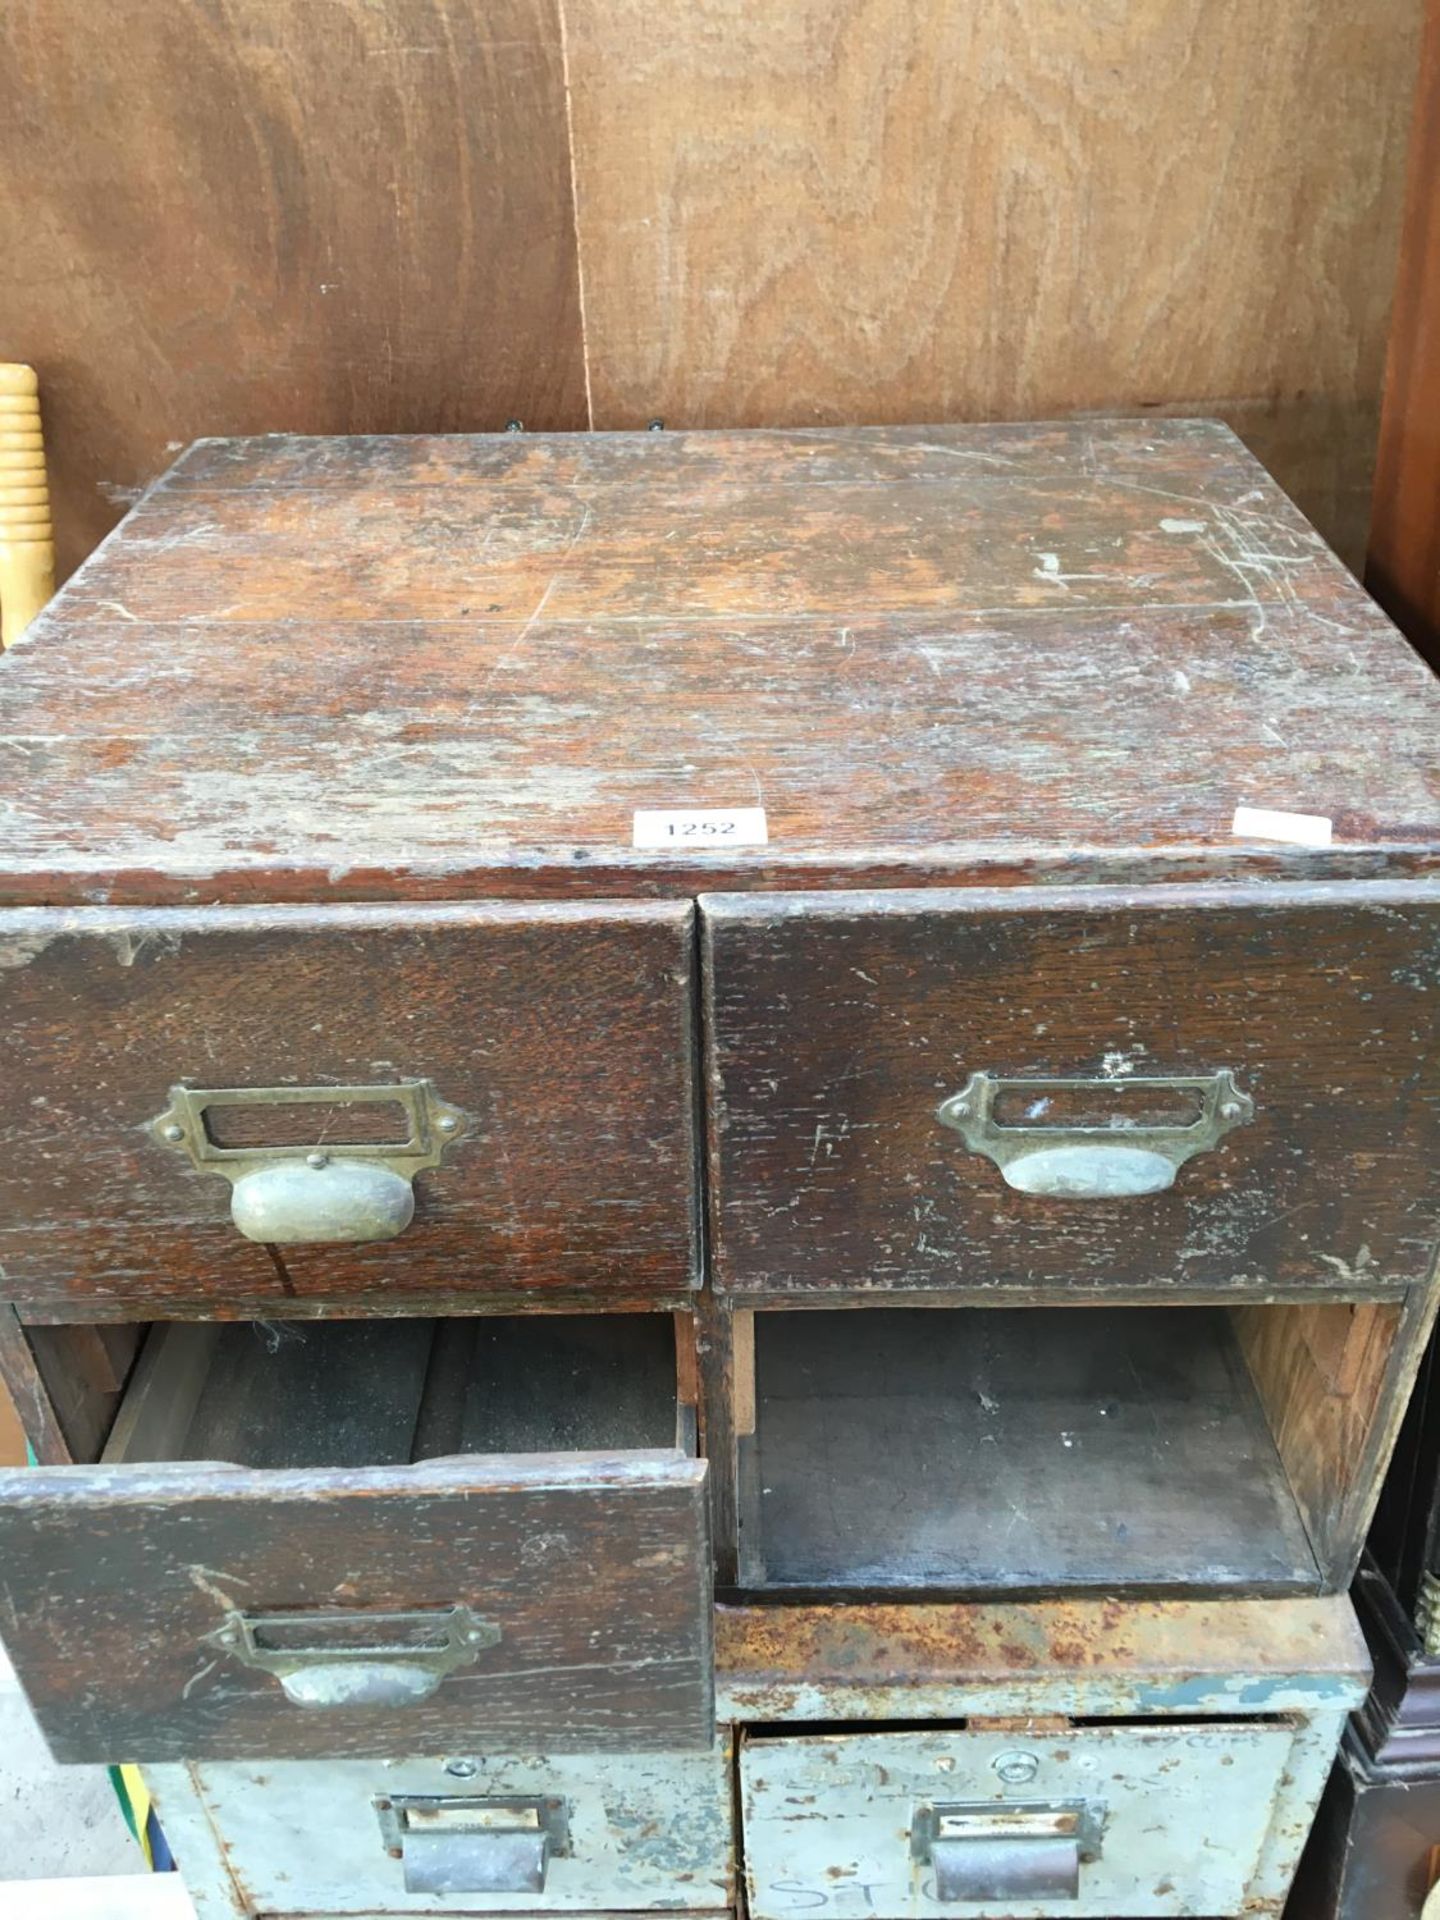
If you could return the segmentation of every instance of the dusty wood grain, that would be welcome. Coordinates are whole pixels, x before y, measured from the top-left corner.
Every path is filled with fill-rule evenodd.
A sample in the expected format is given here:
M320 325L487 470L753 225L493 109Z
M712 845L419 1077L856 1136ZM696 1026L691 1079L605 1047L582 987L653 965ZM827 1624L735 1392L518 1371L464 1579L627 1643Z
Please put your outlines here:
M16 0L0 17L0 252L8 263L0 319L7 354L33 358L41 374L62 565L71 569L165 465L173 446L212 432L499 430L513 416L534 427L582 427L587 420L560 36L555 0L108 0Z
M55 1755L65 1760L259 1758L470 1751L479 1732L493 1750L570 1752L708 1747L712 1737L709 1570L703 1465L669 1453L492 1458L378 1470L257 1473L219 1468L93 1468L0 1475L0 1579L9 1648ZM429 1701L397 1708L303 1709L287 1701L275 1680L203 1644L229 1612L342 1608L383 1613L461 1604L501 1627L500 1643L446 1677Z
M1364 1524L1354 1526L1357 1508L1367 1513L1377 1488L1368 1483L1375 1470L1376 1448L1370 1443L1379 1421L1382 1432L1390 1426L1390 1368L1404 1311L1398 1305L1336 1303L1323 1305L1236 1309L1234 1323L1319 1561L1328 1576L1348 1583L1363 1540ZM1401 1346L1412 1364L1420 1349L1407 1339ZM1388 1439L1380 1451L1388 1458Z
M1440 663L1440 192L1440 6L1428 4L1412 126L1407 189L1389 346L1366 571L1366 584L1432 663Z
M702 900L714 1275L722 1292L1068 1287L1078 1294L1149 1287L1155 1296L1253 1291L1298 1281L1360 1299L1429 1280L1440 1233L1430 1169L1440 1148L1440 1109L1425 1066L1437 1047L1440 894L1427 885L1150 891L1140 894L1039 889L1006 892L715 896ZM1211 1075L1225 1068L1256 1103L1253 1119L1183 1165L1168 1192L1116 1200L1042 1198L1008 1188L995 1165L936 1119L936 1107L978 1071L1006 1077Z
M348 1298L391 1313L416 1297L586 1292L682 1296L695 1279L692 1234L691 914L684 905L433 908L408 915L360 908L163 914L45 913L4 924L0 997L7 1037L5 1101L0 1106L0 1261L9 1295L33 1308L122 1314L137 1302L285 1317L291 1303ZM364 1246L289 1246L282 1257L240 1236L230 1217L230 1186L149 1133L176 1083L225 1088L383 1083L426 1076L471 1122L441 1166L416 1175L417 1217L398 1240Z
M78 1462L96 1459L121 1405L124 1381L115 1379L103 1347L104 1331L84 1324L26 1327L25 1335L65 1437L70 1456ZM122 1335L122 1328L109 1329L114 1336Z
M0 664L0 763L20 781L1 809L0 901L59 903L684 894L709 887L966 883L978 879L1388 873L1440 859L1440 688L1226 430L1200 423L1107 424L766 434L262 442L198 447ZM756 806L768 809L769 846L696 856L632 849L635 808ZM1326 851L1234 839L1237 803L1329 815L1337 843Z
M578 215L591 382L597 425L638 427L655 415L676 426L1013 417L1179 403L1259 429L1282 477L1359 560L1399 220L1419 0L1364 0L1364 5L1133 0L1078 18L1061 0L991 0L959 10L941 0L805 0L780 12L701 0L657 35L644 0L566 0Z

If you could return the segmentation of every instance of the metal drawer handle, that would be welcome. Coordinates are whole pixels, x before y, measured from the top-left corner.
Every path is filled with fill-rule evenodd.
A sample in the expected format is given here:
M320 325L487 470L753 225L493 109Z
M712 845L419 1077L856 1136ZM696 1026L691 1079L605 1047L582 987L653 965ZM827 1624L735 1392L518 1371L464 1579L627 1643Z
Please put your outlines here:
M413 1177L419 1170L439 1165L447 1148L463 1135L467 1122L461 1111L440 1099L429 1079L414 1079L387 1086L299 1087L227 1089L171 1088L169 1107L151 1126L161 1143L186 1154L198 1172L225 1176L232 1184L231 1212L236 1227L249 1239L278 1245L374 1242L394 1238L408 1226L414 1215ZM382 1106L401 1109L406 1123L405 1139L382 1143L224 1146L214 1140L206 1115L222 1110L312 1106L328 1108Z
M568 1804L561 1798L512 1799L477 1796L389 1795L374 1801L387 1854L403 1861L405 1891L412 1893L543 1893L551 1858L570 1856Z
M1173 1186L1178 1168L1195 1155L1216 1145L1230 1130L1253 1119L1254 1101L1236 1087L1232 1072L1225 1069L1207 1076L1100 1078L1005 1078L979 1072L936 1110L939 1121L959 1132L967 1148L992 1160L1011 1189L1049 1197L1106 1199L1155 1193ZM1021 1095L1032 1110L1043 1110L1050 1095L1106 1091L1118 1101L1113 1124L1048 1125L1040 1118L1012 1125L996 1120L994 1109L1000 1095ZM1188 1123L1128 1125L1118 1106L1120 1099L1147 1093L1193 1095L1198 1111Z
M302 1707L405 1706L431 1697L447 1674L476 1660L480 1652L500 1642L501 1630L461 1604L444 1609L388 1614L337 1611L254 1614L232 1611L204 1641L245 1665L275 1676L289 1700Z
M912 1854L916 1861L934 1868L934 1897L938 1902L1067 1900L1079 1898L1081 1864L1100 1858L1104 1810L1083 1802L1042 1805L991 1804L920 1806L912 1819Z

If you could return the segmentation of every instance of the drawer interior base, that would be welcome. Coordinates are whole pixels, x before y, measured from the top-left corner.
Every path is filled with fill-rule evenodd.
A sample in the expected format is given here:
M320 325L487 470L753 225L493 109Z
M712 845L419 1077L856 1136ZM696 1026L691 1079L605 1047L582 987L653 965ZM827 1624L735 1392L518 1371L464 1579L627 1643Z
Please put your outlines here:
M1233 1320L1223 1308L778 1311L755 1316L756 1432L748 1468L746 1584L819 1590L928 1589L949 1591L1138 1586L1313 1590L1318 1582L1316 1559Z
M675 1335L669 1315L642 1314L395 1320L177 1324L155 1327L103 1456L108 1461L217 1460L257 1469L383 1466L459 1454L668 1448L678 1444Z

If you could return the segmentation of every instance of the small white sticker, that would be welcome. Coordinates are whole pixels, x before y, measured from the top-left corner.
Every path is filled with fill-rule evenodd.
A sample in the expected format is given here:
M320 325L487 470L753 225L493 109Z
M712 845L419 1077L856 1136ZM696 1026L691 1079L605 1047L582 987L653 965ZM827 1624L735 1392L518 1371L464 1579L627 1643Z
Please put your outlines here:
M1332 843L1332 823L1330 817L1267 809L1238 806L1235 810L1232 825L1232 832L1235 837L1268 840L1317 847L1329 847Z
M650 849L686 847L693 849L767 845L768 841L766 813L762 808L735 809L639 810L634 812L633 847Z

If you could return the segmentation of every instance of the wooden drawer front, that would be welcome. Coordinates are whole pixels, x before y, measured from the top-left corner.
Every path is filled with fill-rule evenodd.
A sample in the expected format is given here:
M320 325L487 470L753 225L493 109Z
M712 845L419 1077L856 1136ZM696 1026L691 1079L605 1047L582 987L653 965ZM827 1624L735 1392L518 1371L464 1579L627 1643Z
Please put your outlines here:
M41 1313L123 1311L127 1303L243 1312L377 1295L399 1304L425 1297L563 1291L675 1295L694 1283L690 1022L691 912L686 906L355 908L0 915L0 1018L4 1066L0 1116L0 1265L6 1295ZM156 1135L175 1085L207 1090L378 1087L425 1079L462 1117L441 1161L414 1175L415 1217L393 1240L266 1246L243 1236L231 1218L232 1183ZM333 1108L227 1112L247 1142L279 1140L303 1170L308 1149L337 1146ZM394 1125L394 1110L370 1105L361 1120Z
M662 1452L453 1458L412 1467L260 1472L211 1464L47 1469L0 1474L0 1591L7 1644L46 1738L63 1761L291 1757L462 1749L482 1738L487 1749L587 1751L708 1747L713 1735L710 1575L702 1463ZM281 1678L276 1652L300 1648L302 1662Z
M733 1843L729 1742L719 1741L711 1752L544 1759L453 1754L444 1760L200 1766L177 1778L158 1768L152 1782L171 1844L182 1853L188 1822L200 1813L225 1843L227 1867L254 1912L334 1915L419 1913L713 1911L731 1903ZM507 1848L507 1825L530 1806L550 1828L550 1845ZM451 1883L439 1894L409 1890L430 1878ZM489 1878L506 1883L490 1891L476 1884Z
M1440 892L1426 885L718 896L703 900L717 1287L732 1292L1055 1287L1260 1292L1280 1285L1328 1288L1351 1296L1397 1291L1429 1274L1440 1229L1440 1087L1429 1064L1440 1012ZM991 1143L1003 1155L1076 1141L1085 1165L1146 1137L1117 1125L1136 1115L1162 1123L1153 1139L1182 1159L1167 1189L1103 1197L1028 1190L938 1115L976 1077L1047 1084L1002 1086ZM1191 1116L1210 1110L1220 1138L1192 1152ZM1139 1080L1177 1080L1190 1086L1141 1088Z
M1106 1920L1143 1916L1227 1916L1239 1913L1271 1819L1292 1742L1290 1727L1276 1723L1155 1721L1077 1727L1055 1733L935 1732L746 1740L741 1763L744 1850L752 1920L786 1920L811 1906L841 1920L907 1920L954 1911L975 1920L1029 1920L1054 1913ZM1064 1889L1070 1844L1081 1854L1073 1887Z

